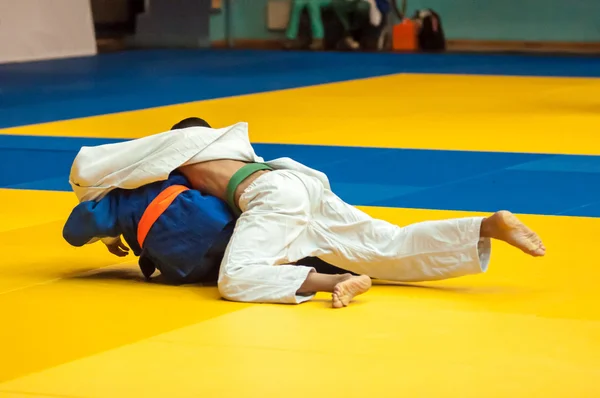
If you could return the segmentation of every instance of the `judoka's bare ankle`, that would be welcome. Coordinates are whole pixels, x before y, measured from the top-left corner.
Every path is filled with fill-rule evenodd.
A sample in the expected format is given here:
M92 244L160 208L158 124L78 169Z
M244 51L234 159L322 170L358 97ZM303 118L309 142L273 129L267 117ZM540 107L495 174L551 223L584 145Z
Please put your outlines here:
M339 282L342 282L351 278L352 278L353 275L350 273L347 273L343 274L339 274L335 276L338 276Z
M296 294L312 294L316 292L332 292L336 284L340 282L339 276L335 275L321 274L314 271L311 271L304 282L298 290Z
M485 238L499 239L502 234L502 215L507 212L500 211L496 211L493 215L483 219L480 230L480 237Z
M494 238L496 226L495 224L495 220L491 217L487 217L482 220L480 230L480 237L483 238Z

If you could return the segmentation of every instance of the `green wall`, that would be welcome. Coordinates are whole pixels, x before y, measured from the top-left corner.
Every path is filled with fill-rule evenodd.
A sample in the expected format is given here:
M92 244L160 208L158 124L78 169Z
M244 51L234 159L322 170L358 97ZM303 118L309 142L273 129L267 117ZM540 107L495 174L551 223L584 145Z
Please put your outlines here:
M232 34L234 38L251 39L270 39L283 38L283 33L279 32L272 32L267 29L267 0L230 0L232 4ZM211 25L210 29L211 37L213 41L225 39L225 19L224 10L211 16Z
M554 41L589 42L600 42L600 0L409 0L409 13L418 8L431 7L441 14L448 39L501 40ZM232 18L234 38L255 39L268 39L281 38L282 34L278 32L271 32L266 29L266 8L267 0L231 0L233 12ZM212 16L211 23L211 40L223 40L225 36L223 12Z

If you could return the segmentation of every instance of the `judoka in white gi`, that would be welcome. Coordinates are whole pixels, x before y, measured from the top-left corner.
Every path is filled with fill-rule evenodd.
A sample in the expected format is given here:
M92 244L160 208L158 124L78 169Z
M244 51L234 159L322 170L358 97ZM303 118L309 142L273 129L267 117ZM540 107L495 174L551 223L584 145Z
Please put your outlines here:
M322 173L285 157L266 162L255 153L249 140L247 123L239 123L229 127L217 129L194 127L159 134L121 143L82 148L73 164L70 181L80 201L99 199L115 188L133 189L149 183L166 179L175 168L185 175L194 188L227 201L233 210L241 213L221 264L218 283L220 293L225 299L247 302L300 303L309 300L319 291L331 292L334 308L346 306L358 294L363 293L371 287L371 277L384 280L410 282L438 280L485 272L490 261L491 239L502 240L533 256L545 255L545 248L539 237L509 212L501 211L487 218L474 217L424 222L401 227L373 218L344 202L332 192L327 177ZM291 265L304 257L317 257L335 266L361 275L325 275L315 272L314 268Z

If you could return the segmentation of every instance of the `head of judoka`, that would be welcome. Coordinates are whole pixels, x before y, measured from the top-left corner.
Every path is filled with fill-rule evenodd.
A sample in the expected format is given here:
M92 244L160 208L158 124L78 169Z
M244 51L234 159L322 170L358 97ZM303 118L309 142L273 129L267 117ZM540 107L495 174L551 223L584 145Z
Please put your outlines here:
M185 128L194 127L206 127L211 128L210 124L203 119L196 117L189 117L187 118L182 120L175 124L171 129L172 130L185 129Z

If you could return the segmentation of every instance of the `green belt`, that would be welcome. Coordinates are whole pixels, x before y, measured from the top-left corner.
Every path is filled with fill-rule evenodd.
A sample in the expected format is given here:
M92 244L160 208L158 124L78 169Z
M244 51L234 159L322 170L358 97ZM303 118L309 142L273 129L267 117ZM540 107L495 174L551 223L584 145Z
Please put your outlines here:
M227 202L231 209L238 215L242 213L238 206L235 203L235 194L236 190L241 183L247 178L251 175L258 171L263 170L272 170L271 167L263 163L249 163L241 168L233 175L228 183L226 190L226 196Z

